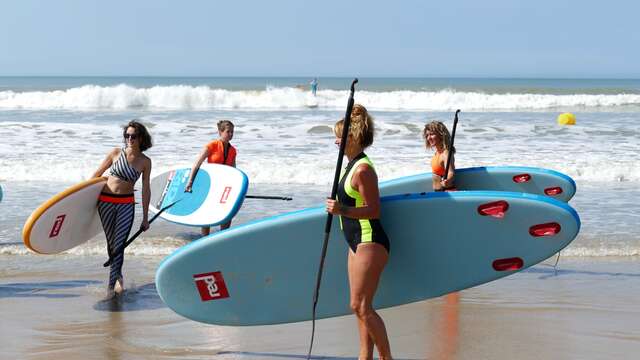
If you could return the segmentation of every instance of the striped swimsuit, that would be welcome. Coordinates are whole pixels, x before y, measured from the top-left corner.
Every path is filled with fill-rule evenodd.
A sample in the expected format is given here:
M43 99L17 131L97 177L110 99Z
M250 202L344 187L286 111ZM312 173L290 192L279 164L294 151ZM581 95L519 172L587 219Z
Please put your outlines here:
M124 258L124 254L122 250L115 254L113 253L120 250L127 239L133 225L135 204L133 194L113 194L102 192L99 197L98 206L98 210L107 241L107 248L108 252L113 259L110 267L109 286L110 291L114 288L116 281L120 279L122 285L122 269ZM135 183L141 174L128 163L124 148L116 162L113 163L109 171L109 175L131 183Z

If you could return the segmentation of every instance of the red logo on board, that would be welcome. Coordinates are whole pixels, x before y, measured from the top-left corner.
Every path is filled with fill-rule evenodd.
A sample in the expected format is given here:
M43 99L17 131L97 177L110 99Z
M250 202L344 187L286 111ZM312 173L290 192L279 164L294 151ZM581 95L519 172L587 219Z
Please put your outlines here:
M64 221L66 217L66 214L63 214L56 217L55 221L49 235L49 239L53 237L58 236Z
M229 297L228 291L221 272L216 272L206 273L193 275L194 281L199 292L202 301L207 301L225 298Z
M226 203L227 200L230 194L232 187L228 186L226 186L224 190L220 199L220 203Z

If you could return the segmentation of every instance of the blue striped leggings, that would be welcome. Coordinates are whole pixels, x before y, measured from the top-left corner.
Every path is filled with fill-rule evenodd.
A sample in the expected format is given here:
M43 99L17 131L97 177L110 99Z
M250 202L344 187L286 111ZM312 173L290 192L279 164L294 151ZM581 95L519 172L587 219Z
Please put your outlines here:
M115 286L116 281L120 278L122 283L122 268L124 260L124 252L120 251L117 255L112 253L121 248L126 241L132 228L134 218L135 202L125 203L112 202L107 198L114 195L109 196L101 196L98 203L98 210L107 241L107 248L108 254L115 255L111 264L108 289L112 290Z

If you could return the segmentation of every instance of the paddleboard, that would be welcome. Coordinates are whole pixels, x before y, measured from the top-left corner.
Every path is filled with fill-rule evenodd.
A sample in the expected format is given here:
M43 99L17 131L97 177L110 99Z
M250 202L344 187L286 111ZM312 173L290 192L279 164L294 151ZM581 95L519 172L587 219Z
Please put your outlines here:
M169 205L174 204L160 215L163 219L182 225L197 226L211 226L225 223L231 220L241 206L247 191L248 183L248 178L243 172L233 167L219 164L202 164L194 180L191 193L183 192L190 175L190 168L175 169L158 175L151 180L151 193L150 210L156 214L159 210Z
M374 301L375 308L385 308L440 296L501 278L545 260L565 247L576 237L580 226L579 214L567 204L544 196L523 193L480 191L460 191L399 195L381 198L381 221L391 241L391 253ZM200 322L223 325L263 325L311 320L312 302L324 233L326 214L324 206L290 213L238 226L212 235L178 249L161 263L156 273L156 286L161 299L175 312L187 318ZM336 217L334 219L324 269L316 318L324 318L350 314L346 259L348 249Z
M568 202L574 195L576 191L575 181L570 177L562 173L553 170L533 167L505 166L495 166L493 167L477 167L456 169L455 177L456 189L461 190L485 190L521 192L548 196L557 200ZM432 173L424 173L381 182L379 186L381 196L409 193L432 191Z
M29 249L42 254L55 254L75 247L89 240L101 232L102 228L97 209L98 196L106 183L106 178L100 177L88 180L75 185L52 197L34 210L25 223L22 232L23 242Z
M305 106L308 108L317 108L319 104L317 98L314 96L308 96L305 102Z

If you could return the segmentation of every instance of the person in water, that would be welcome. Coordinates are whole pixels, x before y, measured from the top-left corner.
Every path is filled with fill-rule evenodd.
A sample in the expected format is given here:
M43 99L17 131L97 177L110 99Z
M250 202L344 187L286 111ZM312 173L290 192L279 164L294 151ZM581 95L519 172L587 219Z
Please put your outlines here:
M185 192L191 192L194 179L200 166L206 158L208 163L224 164L229 166L236 167L236 159L237 151L235 147L230 144L234 134L234 124L228 120L222 120L217 123L219 138L206 144L198 156L191 169L190 176L185 188ZM201 228L201 232L203 236L209 235L210 231L210 227L206 226ZM220 226L221 230L229 228L232 220Z
M311 92L313 96L316 96L318 85L318 83L317 78L315 78L310 82L310 86Z
M373 120L364 106L357 104L353 107L345 152L348 162L338 186L337 200L326 200L326 212L340 217L340 224L349 248L347 265L350 290L350 306L357 318L360 342L360 350L359 359L372 359L374 344L378 351L380 359L391 359L390 346L384 322L373 308L372 304L382 272L387 262L390 249L390 242L380 222L380 200L377 175L372 163L363 150L373 143L374 133ZM336 137L335 144L340 145L345 120L340 120L333 126Z
M124 147L112 149L92 177L101 177L108 169L107 181L98 199L98 211L106 237L108 254L112 259L108 284L108 296L111 297L124 291L124 282L122 272L124 253L122 247L127 239L133 225L135 204L134 195L134 185L142 174L142 200L143 216L140 227L144 232L149 228L148 211L151 194L150 187L150 175L152 164L151 159L142 153L152 146L152 138L144 125L137 121L133 120L123 127L123 133Z
M433 191L442 191L455 190L455 160L454 162L455 147L450 149L451 140L451 136L447 128L442 122L437 121L433 121L425 125L423 132L423 136L425 141L425 147L428 149L434 149L434 154L431 160L431 165L433 176L432 185ZM447 167L447 161L451 152L451 161L446 178L444 179L445 172Z

